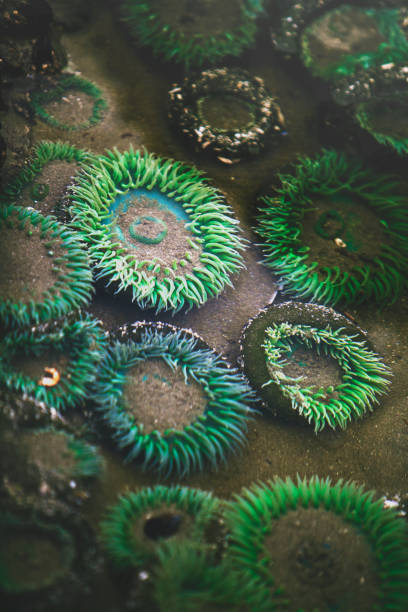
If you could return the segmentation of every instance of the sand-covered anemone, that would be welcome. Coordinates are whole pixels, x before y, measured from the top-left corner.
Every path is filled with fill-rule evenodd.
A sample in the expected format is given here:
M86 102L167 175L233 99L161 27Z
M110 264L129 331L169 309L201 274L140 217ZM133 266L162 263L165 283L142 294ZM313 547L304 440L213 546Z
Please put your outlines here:
M117 504L111 508L106 518L101 524L102 540L111 561L118 567L124 569L157 562L159 550L163 542L188 540L192 540L204 545L207 541L207 532L219 509L219 502L211 493L198 489L176 486L169 487L158 485L151 488L144 488L136 492L129 492L121 496Z
M169 116L181 133L199 150L214 153L221 162L230 163L240 158L259 154L273 138L282 132L284 121L283 115L276 101L266 89L261 78L250 75L247 71L241 69L218 68L204 70L198 75L186 78L181 85L174 84L169 93Z
M105 334L96 320L89 317L82 317L76 320L60 320L42 325L17 329L6 334L0 341L0 385L4 388L21 393L58 410L81 405L90 393L90 386L95 377L96 367L103 356L105 345Z
M72 74L62 74L58 78L43 82L41 88L32 92L31 97L31 105L34 115L52 127L67 131L82 130L88 129L101 121L108 106L100 90L95 84L88 80ZM88 114L84 117L84 108ZM67 117L71 119L67 123ZM69 107L72 106L72 113Z
M40 323L64 315L73 310L85 306L90 301L93 290L92 285L92 277L87 255L78 236L50 216L44 216L32 209L9 205L0 208L0 257L2 264L0 271L0 320L7 326Z
M112 433L116 445L123 450L127 461L137 460L145 468L151 468L165 475L173 473L180 476L225 462L228 455L238 450L244 443L247 424L252 412L249 404L252 398L252 393L241 375L212 350L199 346L199 338L185 330L180 329L169 333L147 328L142 330L137 341L124 337L112 344L98 370L93 397L98 411Z
M304 63L315 75L330 79L353 73L360 66L364 69L398 61L406 61L408 57L408 41L404 26L408 13L407 9L385 8L367 8L345 4L327 11L307 25L301 35L301 54Z
M79 178L77 186L73 188L73 223L88 246L91 259L95 267L96 278L105 280L116 287L116 292L125 291L143 308L155 307L157 311L168 309L177 311L184 305L202 305L209 297L220 294L225 285L231 285L230 276L242 267L242 257L239 251L243 248L243 242L239 235L238 223L221 194L207 183L196 169L170 159L163 159L131 149L121 154L116 150L106 153Z
M263 241L262 247L265 254L265 262L280 278L284 292L326 304L355 303L371 300L378 302L394 302L402 290L408 266L408 217L401 185L395 177L379 174L363 167L359 161L334 151L324 151L315 158L299 157L290 174L277 174L277 183L272 187L270 195L263 197L256 230Z
M364 343L341 328L334 330L328 326L322 330L308 325L273 324L265 330L265 341L262 346L271 378L266 384L275 384L284 396L290 400L293 409L314 426L316 433L328 426L334 429L338 427L343 428L354 418L360 418L378 402L378 396L385 393L389 385L390 369ZM325 384L325 372L320 361L321 356L330 359L332 367L330 372L329 385Z
M230 530L229 553L236 568L246 570L257 583L264 602L253 610L289 609L294 610L326 610L333 609L343 612L354 610L394 610L402 612L408 607L408 531L406 522L391 509L384 509L382 499L374 499L374 494L353 483L339 481L335 484L315 476L309 480L297 478L297 482L281 479L253 485L230 502L225 514L227 526Z
M122 17L133 37L141 44L151 47L154 53L168 60L183 64L188 67L216 63L228 56L237 56L254 43L256 31L256 18L262 9L262 0L225 0L222 5L214 0L171 0L165 4L157 0L122 0L121 7Z
M68 143L60 142L42 141L35 146L31 156L18 175L9 183L5 185L0 195L0 203L13 203L18 205L34 207L43 214L54 214L58 217L66 218L64 201L68 193L68 189L78 172L93 160L95 156Z

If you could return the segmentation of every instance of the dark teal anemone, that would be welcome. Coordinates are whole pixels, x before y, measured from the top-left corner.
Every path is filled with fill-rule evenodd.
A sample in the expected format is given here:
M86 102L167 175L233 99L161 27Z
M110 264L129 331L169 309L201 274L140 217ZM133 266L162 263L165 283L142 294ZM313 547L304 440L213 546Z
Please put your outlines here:
M408 100L408 96L406 92L392 96L392 95L376 100L361 103L356 106L355 114L355 118L360 126L371 134L374 139L381 144L393 148L396 153L400 155L408 155L408 135L406 130L405 119Z
M404 286L404 279L408 269L408 215L398 179L363 169L358 161L334 151L325 151L314 159L303 157L299 158L291 174L278 174L278 182L271 194L262 198L264 205L259 214L257 232L264 239L265 264L280 276L284 292L325 304L352 303L374 300L378 302L395 301ZM305 243L303 235L306 226L309 234Z
M42 203L52 191L52 185L47 181L41 180L41 173L51 163L57 161L64 161L73 165L77 164L79 168L85 168L91 161L95 159L95 156L85 150L77 148L69 143L42 141L35 146L30 159L20 172L10 183L5 186L0 194L0 203L15 203L19 198L23 198L26 189L29 188L29 195L25 197L21 204L33 206L38 208L42 207ZM59 202L53 202L54 208L58 207Z
M19 593L40 591L50 588L63 579L70 570L73 564L75 555L75 544L69 532L57 524L41 522L34 519L24 520L10 514L1 513L0 518L0 532L1 536L0 557L0 590L7 593Z
M218 512L219 502L212 494L198 489L176 486L169 487L158 485L151 488L144 488L136 492L129 492L120 497L119 501L111 510L101 525L102 539L109 557L115 565L123 569L157 561L158 552L164 542L188 539L206 545L206 531Z
M23 208L11 205L0 208L0 250L2 265L0 269L0 291L2 298L0 302L0 320L7 326L40 323L66 314L73 310L86 305L90 300L93 291L92 278L87 255L78 236L50 216L44 216L30 208Z
M89 387L95 376L96 366L103 356L105 344L105 335L97 321L87 316L78 320L70 321L60 320L54 323L11 331L0 340L0 386L7 389L23 394L58 410L79 405L89 396Z
M201 305L210 297L219 294L226 284L231 285L229 276L243 266L239 251L244 245L238 234L237 222L217 190L209 186L196 169L168 159L157 158L147 153L134 152L132 148L122 154L115 150L103 156L81 176L73 190L73 205L71 209L74 225L89 246L90 257L95 267L97 279L107 279L117 287L117 291L128 291L141 308L155 307L157 311L167 309L178 310L184 305Z
M117 445L126 451L126 460L143 459L143 467L149 467L167 475L173 473L183 476L191 471L202 470L206 463L215 466L220 462L224 462L229 452L237 450L244 442L247 422L253 410L246 405L252 398L252 393L242 377L211 350L197 347L198 339L187 335L183 330L168 334L148 329L143 331L139 341L114 342L100 366L94 386L94 398L98 410L112 431ZM133 376L138 385L125 399L125 390ZM148 371L157 362L165 367L165 374ZM156 379L160 382L160 386L150 387ZM178 376L179 380L169 381L173 374ZM136 366L147 371L133 372ZM163 400L166 406L166 412L162 414ZM186 410L187 401L194 403ZM146 417L149 421L149 428L144 421ZM196 391L202 396L197 398Z
M219 62L227 56L237 56L254 43L256 31L256 17L262 10L262 0L227 0L221 5L213 0L172 0L164 4L154 0L123 0L121 4L122 17L133 37L143 45L150 46L155 54L176 62L184 64L188 67Z
M62 74L57 81L42 89L31 93L31 103L33 111L41 120L56 128L68 131L88 129L101 121L107 108L107 103L102 94L101 90L93 83L83 78L69 74ZM55 118L47 111L45 107L48 103L61 100L67 91L79 91L91 97L93 101L93 106L91 115L78 124L67 124Z
M237 570L246 570L258 584L259 591L263 596L263 605L251 608L254 612L287 609L300 610L335 609L341 612L360 609L405 611L408 607L408 530L406 522L391 509L384 509L382 499L374 500L374 493L365 491L353 483L338 482L333 486L328 478L324 480L314 476L309 481L298 478L297 483L281 479L253 485L230 502L225 513L226 525L230 530L229 555Z
M361 418L367 410L372 410L372 403L378 403L378 396L385 393L390 383L389 379L391 372L375 353L369 350L364 342L357 340L357 336L346 334L342 328L333 330L328 326L324 329L314 328L308 325L293 325L286 323L272 325L266 329L266 337L264 347L271 380L265 384L275 383L283 395L290 400L292 408L312 424L317 432L328 426L334 429L338 427L344 428L353 417ZM307 387L302 386L302 377L293 377L285 373L285 366L289 365L288 359L294 349L299 343L308 350L315 350L320 354L333 358L340 366L342 373L342 384L325 388L318 388L313 384Z
M304 63L315 75L330 79L352 74L359 68L368 69L373 66L408 60L408 40L404 32L403 23L407 16L406 11L392 8L368 8L358 7L346 4L326 12L305 28L301 36L302 58ZM326 39L329 35L336 44L328 45Z
M235 571L231 564L225 562L217 563L211 551L201 543L186 539L186 540L164 542L158 551L158 563L155 568L153 580L153 597L160 612L195 612L199 610L212 610L234 612L241 612L255 607L260 600L257 582L247 573L242 574Z

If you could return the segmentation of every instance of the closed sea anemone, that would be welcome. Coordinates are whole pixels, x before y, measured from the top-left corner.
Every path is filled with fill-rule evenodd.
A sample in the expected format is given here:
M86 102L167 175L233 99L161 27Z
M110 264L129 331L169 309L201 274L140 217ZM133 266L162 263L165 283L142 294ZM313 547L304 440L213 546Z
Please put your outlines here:
M144 468L152 468L164 475L174 473L181 477L193 471L204 469L205 465L214 466L226 461L227 454L240 448L244 442L247 422L253 411L248 405L252 398L252 393L242 377L211 349L199 347L199 339L186 330L178 330L168 333L158 330L145 328L136 342L125 335L121 341L113 342L99 368L94 386L93 398L98 411L112 433L116 445L125 452L126 461L141 460Z
M157 563L158 553L163 542L188 540L192 540L205 545L206 541L206 530L218 512L219 502L212 494L198 489L176 486L169 487L158 485L151 488L144 488L136 492L129 492L120 497L119 501L109 512L101 527L103 543L110 559L118 567L124 569Z
M134 152L132 148L122 154L117 151L108 152L79 177L77 186L73 187L73 223L88 246L91 262L95 265L96 279L106 279L116 287L116 292L127 291L140 307L177 311L184 305L201 305L211 296L218 295L227 284L231 286L230 275L242 267L242 257L239 252L243 247L237 224L223 198L217 190L207 184L196 169L168 159L157 158L147 153Z
M43 402L48 406L58 410L81 405L89 395L89 387L95 376L96 366L103 356L105 345L105 335L97 321L86 316L77 320L60 320L42 325L14 330L6 334L0 341L0 386L33 398L38 402Z
M133 37L143 45L150 46L155 54L172 61L183 64L187 67L216 63L228 56L239 56L245 48L253 44L256 32L256 18L262 9L262 0L227 0L221 5L214 0L171 0L165 4L155 0L122 0L121 7L122 17Z
M42 88L31 93L31 104L34 114L52 127L68 131L88 129L101 121L107 108L107 103L103 97L101 90L93 83L81 77L70 74L63 74L56 79L52 79L47 85L44 81ZM70 95L71 92L75 92L76 96L81 95L92 100L92 107L89 116L85 118L80 117L78 122L68 123L54 116L49 108L49 104L56 103L68 104L63 99Z
M228 552L235 569L247 572L258 584L258 588L263 597L263 603L251 608L254 612L285 609L296 610L335 610L342 612L353 610L393 610L403 612L408 608L408 528L405 520L397 516L395 510L383 508L383 499L375 499L373 492L367 491L353 483L340 481L333 485L330 480L314 476L309 480L298 478L296 483L289 479L285 481L280 479L252 485L229 503L225 513L226 525L230 532Z
M256 231L262 239L266 265L279 275L284 292L329 305L355 303L371 300L382 303L395 301L403 288L408 265L408 215L398 179L364 169L358 161L335 151L324 151L314 159L305 157L299 158L291 174L278 174L277 181L270 194L262 198L264 206L260 211Z
M2 263L0 274L0 291L2 298L0 302L0 320L7 326L38 324L63 315L73 310L85 306L90 300L92 293L92 276L89 266L87 255L78 236L50 216L44 216L30 208L23 208L11 205L0 207L0 256Z

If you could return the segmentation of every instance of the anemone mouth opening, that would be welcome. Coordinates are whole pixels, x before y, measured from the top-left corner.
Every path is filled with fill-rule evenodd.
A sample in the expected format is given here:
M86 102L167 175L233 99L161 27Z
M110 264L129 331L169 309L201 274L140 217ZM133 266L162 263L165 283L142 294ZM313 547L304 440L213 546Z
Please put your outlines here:
M145 536L149 539L155 541L163 539L168 539L177 535L180 531L184 522L184 515L180 513L168 511L164 511L159 514L151 515L146 517L143 530Z
M293 552L293 568L297 575L298 579L308 584L312 584L324 586L331 583L334 583L340 570L339 563L336 555L339 552L327 541L310 538L306 538Z

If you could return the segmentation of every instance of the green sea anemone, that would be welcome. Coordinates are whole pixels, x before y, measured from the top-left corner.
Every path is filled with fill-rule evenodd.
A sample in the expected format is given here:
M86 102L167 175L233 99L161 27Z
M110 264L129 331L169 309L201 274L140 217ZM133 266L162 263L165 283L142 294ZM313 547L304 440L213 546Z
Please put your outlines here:
M91 82L83 78L69 74L63 74L56 80L52 80L49 85L43 85L42 89L35 91L31 94L31 104L33 112L37 116L43 121L55 128L68 131L88 129L101 121L107 108L107 103L98 87ZM93 104L91 113L89 117L82 120L78 123L66 123L53 116L52 112L46 109L48 104L55 102L59 102L72 91L81 93L91 98Z
M39 591L53 587L56 583L60 582L71 569L75 555L75 544L69 532L56 524L42 522L35 520L24 520L12 515L1 513L0 518L0 532L1 536L0 555L0 590L10 593L19 593Z
M102 358L105 345L105 335L97 321L86 316L77 320L61 320L36 327L24 328L9 332L0 341L0 386L28 396L58 410L79 405L89 396L89 387L95 376L96 366Z
M43 214L55 214L61 216L63 205L62 199L66 196L66 191L73 177L81 168L85 168L96 157L91 154L68 143L42 141L35 146L30 160L26 163L21 171L10 183L5 186L0 194L0 203L10 204L14 203L24 206L33 206Z
M157 562L158 552L164 541L188 539L206 544L206 532L219 509L219 501L212 494L198 489L176 486L169 487L158 485L151 488L144 488L136 492L130 492L120 497L119 501L110 511L107 518L101 523L102 539L110 559L121 569Z
M210 297L219 294L226 284L231 285L229 276L243 266L239 251L244 245L238 234L237 222L217 190L209 186L196 169L171 160L165 160L146 153L135 152L131 149L121 154L116 150L103 156L81 176L73 190L73 222L83 239L88 243L91 260L95 266L97 279L106 278L117 286L117 292L127 290L141 308L155 307L157 312L166 309L178 310L184 305L201 305Z
M185 79L181 86L174 85L169 93L169 116L183 135L192 142L197 149L205 150L214 154L224 163L239 161L238 157L257 155L265 148L266 144L282 131L284 120L283 115L275 100L267 91L262 80L258 77L252 77L248 72L241 69L218 68L204 70L197 76Z
M407 9L381 8L365 8L346 4L328 11L309 24L303 31L301 37L302 58L304 63L315 75L330 79L351 74L360 66L364 69L398 61L406 61L408 57L408 40L404 32L403 23L407 16Z
M408 608L408 530L406 522L391 509L384 509L382 499L373 500L374 494L353 483L338 482L333 486L329 478L324 480L314 476L308 481L298 477L296 485L289 478L285 481L280 479L253 485L230 503L225 513L226 525L230 530L229 553L236 570L246 570L257 583L259 591L263 596L264 603L253 608L254 612L286 609L297 610L335 610L342 612L353 610L393 610L403 612Z
M0 208L0 258L2 262L0 273L0 291L2 298L0 302L0 320L5 326L26 325L43 322L63 315L88 303L92 294L92 276L89 266L87 255L78 236L50 216L44 216L30 208L23 208L11 205Z
M274 384L284 396L290 400L292 408L314 426L316 433L327 426L344 428L353 417L361 418L367 410L372 410L372 403L378 403L378 395L385 393L389 384L390 371L374 352L369 350L364 342L357 340L357 336L348 335L342 328L334 330L328 326L324 329L315 328L308 325L292 325L285 322L266 328L265 341L262 347L265 351L267 365L271 378L265 385ZM323 387L319 386L319 376L324 370L324 366L320 362L320 355L336 361L340 369L336 377L339 383ZM315 368L311 370L307 362L310 352L315 360ZM305 358L302 349L307 349ZM312 384L305 387L305 381Z
M182 476L196 470L202 470L206 463L213 466L225 461L229 452L237 450L244 442L247 422L253 410L246 404L252 400L252 393L242 377L211 349L198 348L198 338L184 330L167 333L148 328L143 330L137 342L124 336L121 341L114 342L100 366L94 386L93 398L102 417L112 431L117 445L126 451L126 460L143 459L143 468L152 468L166 475L173 473Z
M391 147L400 155L404 155L408 154L408 133L406 129L405 122L406 111L408 99L408 92L401 93L376 100L361 103L357 105L354 116L360 127L368 131L375 140L381 144Z
M133 37L143 45L150 46L155 54L169 60L184 64L188 67L216 63L228 56L239 56L245 48L253 44L256 32L256 17L262 10L262 0L227 0L221 5L214 0L171 0L165 4L155 0L123 0L121 5L122 17Z
M299 158L291 174L278 174L278 182L271 194L262 198L265 207L260 210L257 232L264 240L265 264L280 276L284 292L334 306L339 302L346 304L374 300L378 302L395 301L403 288L408 266L408 214L406 210L406 198L400 193L401 187L397 179L362 168L359 162L335 151L324 151L314 159L303 157Z

